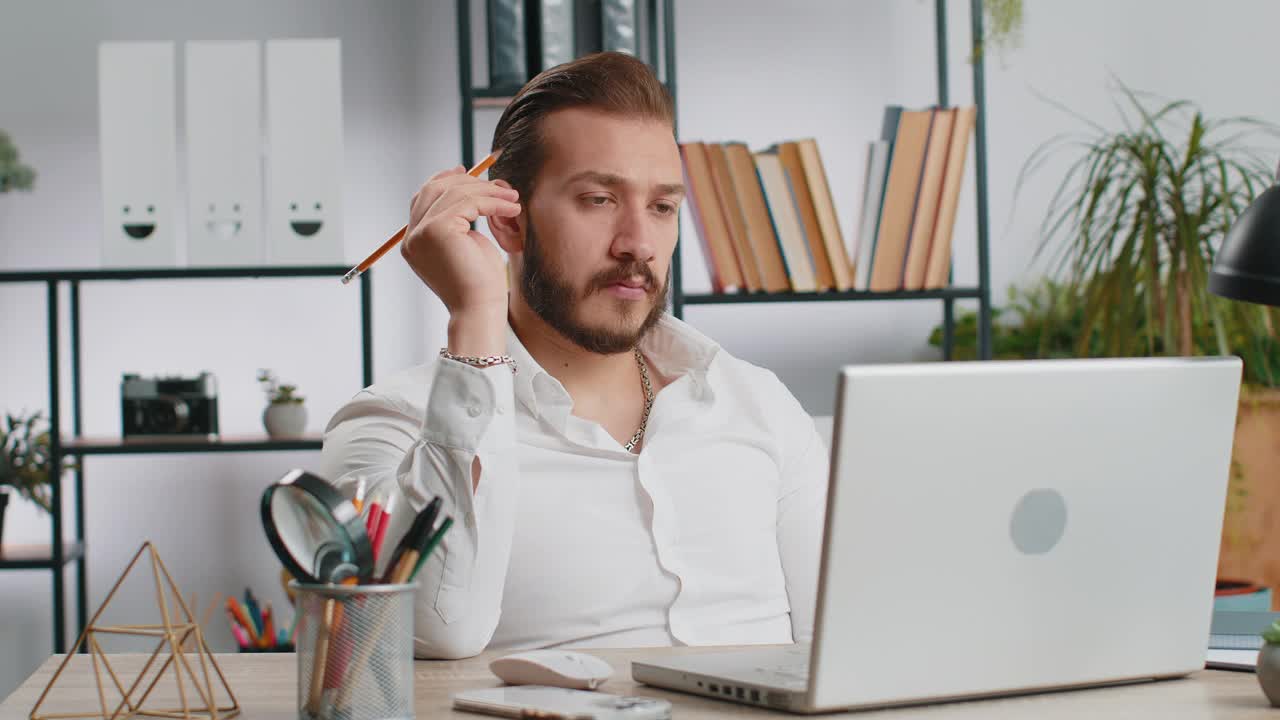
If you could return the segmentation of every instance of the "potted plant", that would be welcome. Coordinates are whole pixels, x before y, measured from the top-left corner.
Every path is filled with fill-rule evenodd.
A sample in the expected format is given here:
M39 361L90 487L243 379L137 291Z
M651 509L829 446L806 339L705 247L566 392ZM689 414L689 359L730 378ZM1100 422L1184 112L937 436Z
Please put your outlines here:
M3 536L4 516L12 494L16 494L36 504L46 512L51 512L52 504L50 439L48 429L41 413L37 412L29 415L6 413L3 425L0 429L0 540ZM72 467L69 463L64 466L64 470Z
M36 171L20 162L18 152L7 133L0 129L0 193L7 192L11 190L30 190L33 185Z
M303 397L296 394L297 389L296 385L280 384L272 371L268 369L261 369L258 375L258 381L263 385L268 401L268 405L263 414L263 423L270 437L297 437L302 435L306 427L307 413Z
M1237 355L1243 359L1244 372L1219 570L1223 587L1252 583L1280 588L1280 574L1262 561L1280 552L1280 533L1266 519L1280 512L1280 484L1249 481L1273 476L1280 463L1280 340L1275 333L1280 321L1277 309L1219 298L1208 291L1208 273L1224 235L1255 196L1272 184L1270 161L1277 153L1258 150L1280 137L1280 128L1250 118L1209 119L1189 100L1155 103L1119 84L1120 127L1112 129L1081 117L1088 130L1053 138L1031 154L1018 178L1019 188L1057 152L1074 154L1046 212L1036 259L1047 261L1048 279L1026 291L1011 291L1011 310L993 321L993 350L996 357L1106 357L1169 355ZM965 358L977 324L966 314L956 322L956 357ZM936 328L930 341L937 343L942 333Z
M1259 682L1265 694L1273 706L1280 707L1280 619L1262 633L1264 643L1257 659L1257 673Z

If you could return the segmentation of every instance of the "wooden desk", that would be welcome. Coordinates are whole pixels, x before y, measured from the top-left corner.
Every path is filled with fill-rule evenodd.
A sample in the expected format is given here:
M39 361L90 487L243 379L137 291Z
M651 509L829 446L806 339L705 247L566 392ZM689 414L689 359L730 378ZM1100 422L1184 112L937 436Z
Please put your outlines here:
M979 718L986 720L1005 718L1070 718L1147 717L1165 720L1192 718L1280 720L1280 709L1271 709L1252 674L1204 670L1186 679L1137 685L859 713L853 717L901 720L920 717ZM217 655L217 659L249 720L294 720L297 716L295 705L295 657L290 654ZM637 685L630 678L630 660L679 653L721 651L725 648L668 648L660 649L591 651L614 665L615 677L602 688L605 692L663 697L675 705L674 719L683 720L743 716L801 717ZM485 716L451 711L451 694L460 690L499 685L486 667L494 652L465 660L416 663L416 714L418 718L456 717L473 719ZM97 706L97 693L88 655L77 656L59 682L60 692L51 696L42 710L53 713L91 710ZM0 720L25 720L61 659L57 656L50 658L0 706ZM112 664L121 672L138 669L146 656L112 656Z

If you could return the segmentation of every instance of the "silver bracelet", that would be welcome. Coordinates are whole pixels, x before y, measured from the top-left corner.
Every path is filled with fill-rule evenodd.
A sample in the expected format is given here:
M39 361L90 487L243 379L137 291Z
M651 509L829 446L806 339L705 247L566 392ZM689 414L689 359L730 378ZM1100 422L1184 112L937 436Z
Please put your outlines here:
M517 372L515 361L508 355L468 356L462 356L451 353L445 348L441 348L440 355L443 358L460 362L466 364L481 368L486 368L496 365L505 364L510 365L513 375Z

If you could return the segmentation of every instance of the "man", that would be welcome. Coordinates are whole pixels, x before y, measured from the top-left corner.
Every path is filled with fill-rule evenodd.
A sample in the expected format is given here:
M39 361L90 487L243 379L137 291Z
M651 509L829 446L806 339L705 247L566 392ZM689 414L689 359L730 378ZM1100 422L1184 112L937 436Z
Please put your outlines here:
M450 311L447 346L435 361L404 371L360 392L333 417L325 434L321 473L346 488L360 476L400 495L386 546L392 547L415 513L437 495L456 523L418 575L415 652L422 658L459 658L496 648L782 643L810 640L829 458L812 420L774 374L734 358L707 338L665 313L669 264L677 242L678 210L686 193L669 96L645 64L625 54L603 53L558 66L535 77L512 101L497 125L492 146L503 149L487 180L469 177L460 166L435 175L414 196L402 256ZM490 240L470 227L482 215L511 268Z

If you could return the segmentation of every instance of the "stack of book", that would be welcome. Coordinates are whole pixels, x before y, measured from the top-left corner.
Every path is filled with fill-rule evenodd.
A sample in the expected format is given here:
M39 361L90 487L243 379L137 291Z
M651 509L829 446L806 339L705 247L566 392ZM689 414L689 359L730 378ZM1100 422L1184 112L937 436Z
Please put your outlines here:
M741 142L685 142L680 144L693 218L715 293L746 292L892 291L938 289L948 285L951 260L951 238L975 111L974 107L909 110L893 105L885 110L882 138L869 144L859 226L850 244L843 237L818 145L812 138L780 142L754 152Z

